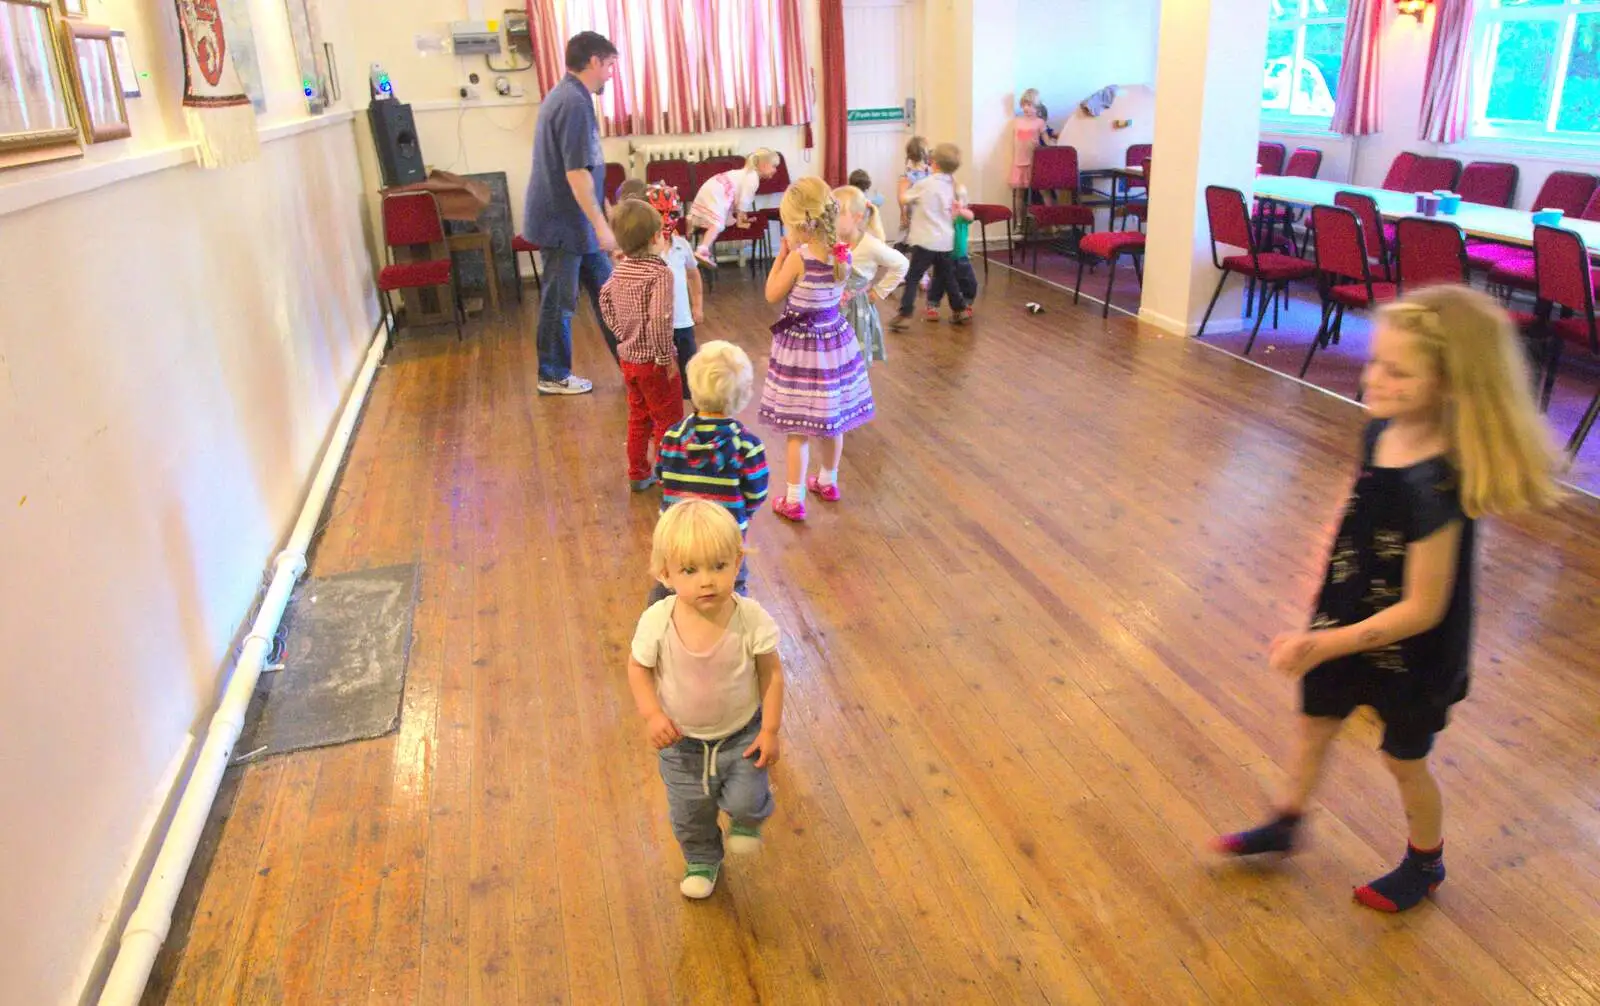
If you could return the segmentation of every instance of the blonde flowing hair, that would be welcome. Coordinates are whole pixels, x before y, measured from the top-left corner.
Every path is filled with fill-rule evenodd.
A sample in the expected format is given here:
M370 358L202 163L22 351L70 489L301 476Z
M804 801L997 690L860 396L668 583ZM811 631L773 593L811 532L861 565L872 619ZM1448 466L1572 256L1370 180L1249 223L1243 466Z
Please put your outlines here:
M775 167L780 163L780 155L774 150L767 148L759 148L747 156L745 166L748 170L756 170L764 164L769 164Z
M787 228L804 236L808 242L819 242L828 249L828 256L832 261L835 282L842 281L847 273L847 263L832 250L838 245L837 224L839 205L825 181L815 176L809 176L792 183L783 196L779 210L781 220Z
M1379 323L1413 336L1440 376L1445 400L1444 425L1450 445L1450 458L1458 474L1461 505L1468 517L1509 515L1554 504L1561 494L1554 477L1563 464L1534 402L1527 362L1511 318L1492 298L1482 292L1455 285L1421 290L1380 310Z
M833 190L833 194L844 213L859 214L863 217L863 231L881 240L886 240L884 229L882 225L878 208L867 200L862 190L854 185L847 185Z

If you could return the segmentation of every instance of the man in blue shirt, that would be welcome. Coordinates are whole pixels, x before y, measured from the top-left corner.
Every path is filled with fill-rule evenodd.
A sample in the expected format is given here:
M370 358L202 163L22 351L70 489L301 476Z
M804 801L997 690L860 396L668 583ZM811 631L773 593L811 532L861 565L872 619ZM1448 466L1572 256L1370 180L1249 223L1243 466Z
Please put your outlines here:
M571 373L571 326L580 281L589 295L597 321L615 359L616 339L599 314L599 291L612 273L609 254L617 245L603 212L604 160L593 96L601 94L616 69L617 48L600 34L586 31L573 36L566 45L567 76L546 95L538 115L531 173L525 207L524 236L543 250L543 293L537 331L540 394L582 394L592 390L592 382Z

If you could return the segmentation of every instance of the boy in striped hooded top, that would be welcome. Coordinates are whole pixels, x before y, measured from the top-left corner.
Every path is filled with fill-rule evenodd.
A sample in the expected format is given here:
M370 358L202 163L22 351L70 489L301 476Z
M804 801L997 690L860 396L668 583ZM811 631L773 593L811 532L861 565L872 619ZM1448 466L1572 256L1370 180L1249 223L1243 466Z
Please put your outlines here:
M743 426L733 415L748 405L753 393L753 367L747 354L735 344L719 340L705 343L687 364L687 377L694 411L664 433L655 470L662 489L662 512L683 499L703 498L724 506L736 520L742 536L746 535L751 517L767 498L769 475L764 445L758 436ZM735 584L735 592L747 596L747 566L742 560ZM658 583L650 596L652 603L668 595L665 585Z

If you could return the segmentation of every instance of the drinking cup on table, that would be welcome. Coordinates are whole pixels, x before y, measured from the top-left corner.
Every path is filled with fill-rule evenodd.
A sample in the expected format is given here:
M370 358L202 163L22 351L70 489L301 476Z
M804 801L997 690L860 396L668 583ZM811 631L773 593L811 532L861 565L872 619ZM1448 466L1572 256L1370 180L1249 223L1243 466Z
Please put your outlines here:
M1430 218L1437 216L1440 207L1441 201L1440 197L1431 193L1427 193L1422 196L1421 201L1421 208L1423 215Z
M1439 200L1439 213L1446 215L1454 215L1460 208L1463 199L1460 195L1449 190L1435 190L1434 194Z
M1554 227L1560 225L1565 212L1559 208L1542 208L1531 215L1535 224Z

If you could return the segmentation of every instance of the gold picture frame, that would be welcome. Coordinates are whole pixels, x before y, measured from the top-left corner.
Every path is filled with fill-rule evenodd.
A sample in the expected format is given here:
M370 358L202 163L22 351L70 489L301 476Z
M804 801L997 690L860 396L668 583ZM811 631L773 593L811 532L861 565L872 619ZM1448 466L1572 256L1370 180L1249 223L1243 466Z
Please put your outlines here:
M61 30L64 49L72 74L83 131L89 140L96 143L131 137L131 125L118 72L116 55L110 27L63 21Z
M88 16L88 0L59 0L60 9L63 16L79 18Z
M0 0L0 168L82 154L82 143L75 112L71 74L56 38L55 0Z

